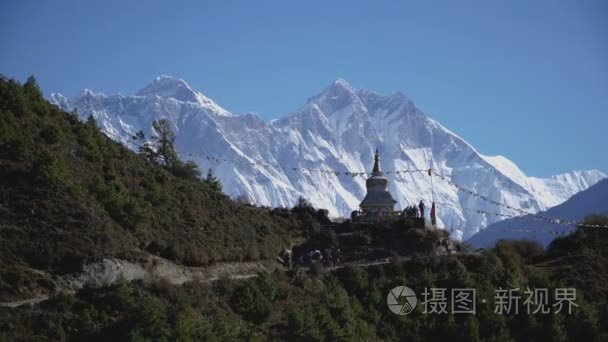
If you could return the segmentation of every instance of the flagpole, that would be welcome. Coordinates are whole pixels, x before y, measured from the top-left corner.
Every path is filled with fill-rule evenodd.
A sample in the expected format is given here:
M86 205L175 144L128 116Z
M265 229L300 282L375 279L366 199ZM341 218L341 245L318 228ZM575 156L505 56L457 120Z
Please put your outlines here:
M435 216L436 218L436 211L434 193L434 187L432 174L432 170L430 167L429 172L430 177L431 181L431 191L432 195L431 212L431 222L433 226L433 228L436 228L436 221Z
M434 189L432 173L432 169L429 169L429 173L431 181L432 200L433 204L435 202L434 195Z

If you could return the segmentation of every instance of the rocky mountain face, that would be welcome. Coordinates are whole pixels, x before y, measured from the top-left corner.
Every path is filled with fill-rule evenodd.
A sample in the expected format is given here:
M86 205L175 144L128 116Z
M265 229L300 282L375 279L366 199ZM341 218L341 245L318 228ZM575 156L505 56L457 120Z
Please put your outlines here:
M77 110L83 119L92 114L106 135L135 149L131 137L141 129L148 137L152 135L152 120L164 118L170 120L177 135L176 146L184 158L196 161L203 171L211 167L224 186L224 191L234 197L242 196L259 205L276 206L292 206L300 196L307 198L317 207L327 208L332 216L349 216L365 195L365 176L353 176L344 172L370 172L373 164L373 153L377 147L380 152L382 169L386 171L432 169L464 187L493 199L528 211L537 212L561 203L574 194L591 186L607 176L597 170L573 172L544 179L528 177L512 162L501 156L484 156L464 140L421 112L410 99L400 93L384 96L371 91L354 89L344 80L336 80L319 94L310 98L296 111L280 119L266 122L255 114L233 115L182 80L162 75L133 96L107 95L84 90L80 96L69 100L60 94L52 94L49 100L67 111ZM423 200L430 206L433 192L437 206L438 226L450 228L455 238L469 238L481 228L499 220L499 216L480 214L463 208L473 208L493 212L513 213L503 207L499 207L458 190L443 180L434 177L432 188L430 178L426 172L389 173L390 182L389 189L397 201L396 210ZM333 172L306 171L302 169L324 170Z

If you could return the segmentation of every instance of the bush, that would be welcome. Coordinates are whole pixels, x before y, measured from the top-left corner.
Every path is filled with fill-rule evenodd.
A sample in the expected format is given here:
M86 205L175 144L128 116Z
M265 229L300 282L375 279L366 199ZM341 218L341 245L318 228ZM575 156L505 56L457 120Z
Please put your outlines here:
M64 161L56 154L45 151L41 151L33 168L34 178L40 183L50 185L56 189L65 187L69 183L69 178Z
M60 142L62 137L61 131L55 126L53 125L49 125L46 127L41 131L40 135L47 144L54 144Z
M273 302L276 297L278 289L274 279L273 279L272 275L266 272L259 272L256 278L255 282L257 286L268 301Z
M269 317L271 312L272 306L270 302L257 286L256 286L254 282L248 282L240 286L235 290L230 299L230 303L233 310L243 316L243 318L256 323L261 323L266 321Z

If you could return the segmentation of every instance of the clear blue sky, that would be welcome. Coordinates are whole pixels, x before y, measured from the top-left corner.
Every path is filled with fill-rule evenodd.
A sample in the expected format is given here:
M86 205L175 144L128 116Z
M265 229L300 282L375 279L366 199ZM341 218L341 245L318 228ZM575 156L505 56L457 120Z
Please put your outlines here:
M131 94L162 73L181 77L229 110L238 113L253 111L268 119L288 114L336 78L344 78L355 87L372 89L384 93L402 91L411 98L428 114L464 138L486 155L502 154L511 159L530 175L544 176L576 169L597 168L608 173L608 0L530 1L220 1L43 1L20 0L0 2L0 73L23 80L32 73L36 76L45 93L60 92L72 97L86 87L101 92Z

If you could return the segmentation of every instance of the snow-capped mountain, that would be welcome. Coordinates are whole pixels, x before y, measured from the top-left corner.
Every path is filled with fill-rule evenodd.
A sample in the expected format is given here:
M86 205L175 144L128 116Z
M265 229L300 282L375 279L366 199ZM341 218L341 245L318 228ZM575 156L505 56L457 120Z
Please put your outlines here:
M477 248L486 248L493 247L500 239L521 240L519 239L534 240L546 247L554 238L571 233L575 228L571 226L535 220L531 215L509 219L497 222L490 225L485 229L472 236L467 242ZM565 202L539 214L544 216L572 222L582 222L587 215L608 215L608 179L603 179L594 185L574 195Z
M308 199L316 206L328 209L333 216L349 216L365 195L365 177L304 171L300 168L356 172L369 171L373 164L373 151L379 147L382 170L426 169L431 168L440 174L451 177L452 181L491 198L524 209L536 212L561 203L574 194L587 188L606 176L598 170L575 172L546 179L528 177L506 158L483 156L465 141L421 112L410 99L401 93L385 96L366 90L355 90L344 80L336 80L319 94L308 99L300 109L283 118L266 122L254 114L233 115L188 85L185 81L167 76L160 76L133 96L106 95L86 90L79 96L70 100L59 94L52 94L50 100L67 111L76 110L84 118L93 115L104 132L112 138L134 148L131 142L131 136L141 129L150 137L152 121L161 118L170 119L177 134L176 147L180 152L227 159L232 162L218 162L204 158L184 158L195 160L203 171L211 167L221 180L225 190L231 196L245 196L251 201L261 205L276 206L292 206L300 195ZM481 228L496 221L496 216L485 216L459 208L469 207L492 211L505 210L459 191L441 179L433 179L433 186L438 215L438 226L452 228L456 238L468 238ZM424 172L390 175L390 190L397 201L397 209L416 203L421 199L431 203L431 179Z

